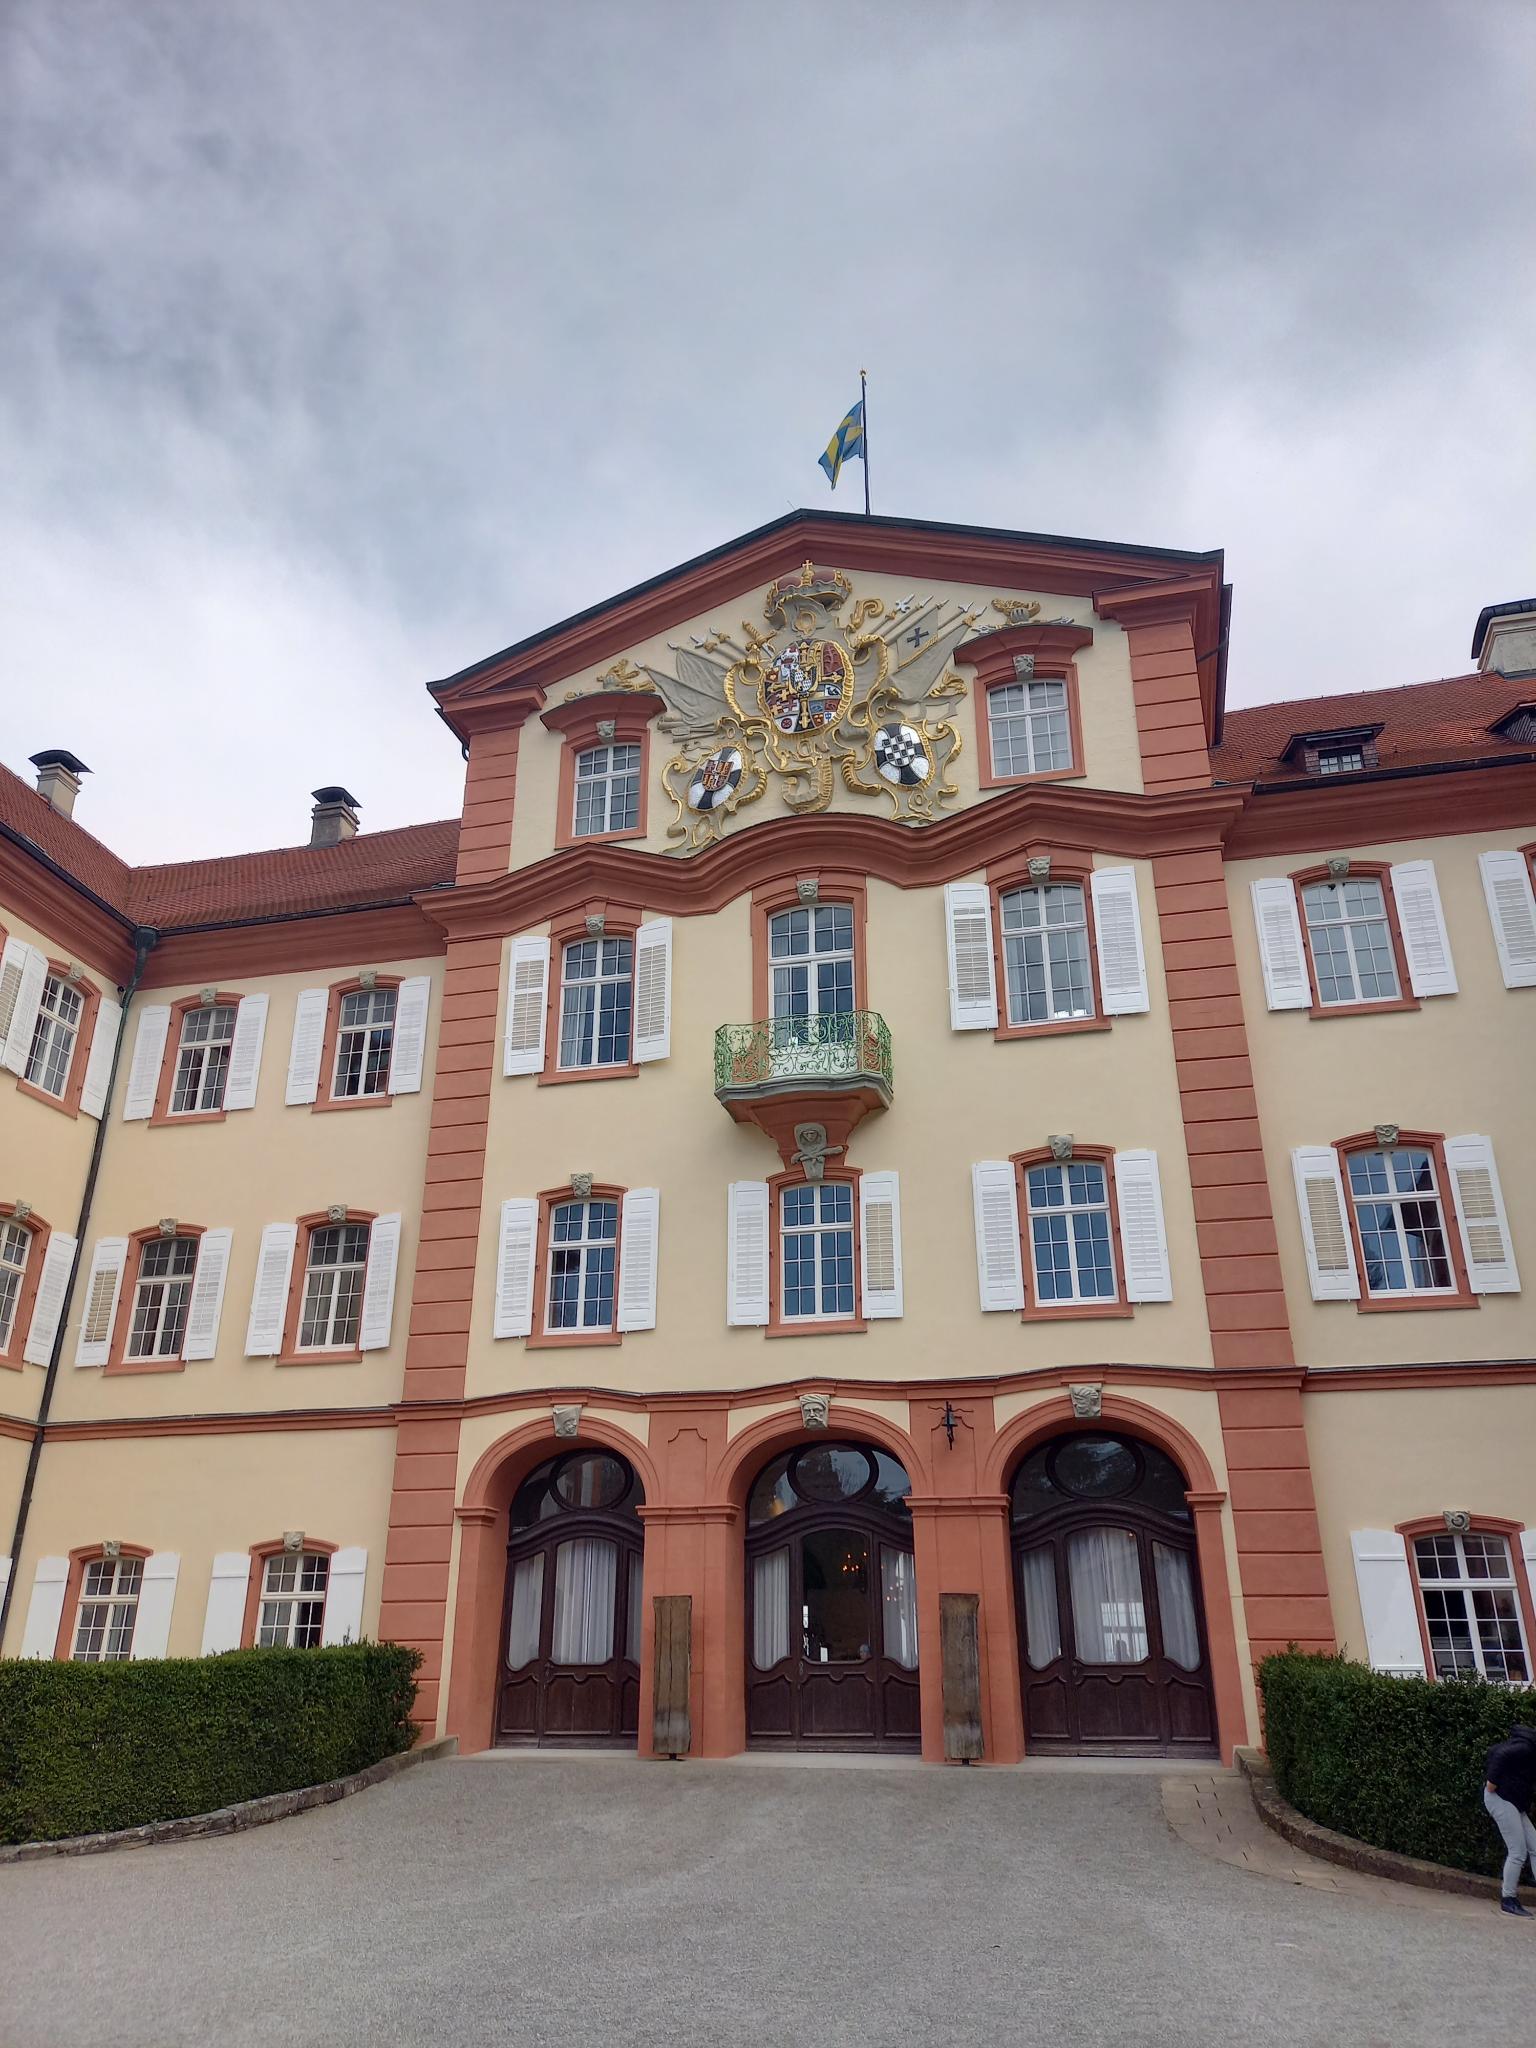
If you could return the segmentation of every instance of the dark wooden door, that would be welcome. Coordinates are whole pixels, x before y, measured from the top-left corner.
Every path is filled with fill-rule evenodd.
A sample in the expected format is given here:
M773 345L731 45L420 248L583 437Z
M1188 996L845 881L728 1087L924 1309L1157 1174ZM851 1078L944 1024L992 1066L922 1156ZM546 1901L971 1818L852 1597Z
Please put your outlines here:
M1134 1509L1084 1506L1040 1518L1015 1531L1014 1546L1026 1749L1038 1754L1210 1755L1216 1738L1208 1652L1192 1533L1175 1521Z
M504 1744L624 1746L637 1740L639 1714L639 1633L643 1625L640 1536L637 1526L616 1516L571 1514L509 1545L496 1740Z

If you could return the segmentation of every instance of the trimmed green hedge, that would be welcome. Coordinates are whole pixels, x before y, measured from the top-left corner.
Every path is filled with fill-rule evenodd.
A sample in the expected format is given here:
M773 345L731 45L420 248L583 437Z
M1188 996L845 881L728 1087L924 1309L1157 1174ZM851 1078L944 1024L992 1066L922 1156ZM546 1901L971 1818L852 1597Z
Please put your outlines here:
M36 1660L0 1662L0 1843L55 1839L205 1813L235 1802L321 1783L359 1770L411 1746L417 1732L410 1719L419 1653L404 1646L363 1644L317 1649L250 1649L204 1658L90 1664Z
M1482 1804L1486 1752L1518 1722L1536 1726L1536 1693L1471 1679L1439 1682L1389 1676L1341 1658L1292 1652L1263 1659L1257 1672L1265 1710L1267 1748L1279 1792L1292 1806L1312 1821L1377 1847L1471 1871L1494 1874L1501 1866L1505 1849Z

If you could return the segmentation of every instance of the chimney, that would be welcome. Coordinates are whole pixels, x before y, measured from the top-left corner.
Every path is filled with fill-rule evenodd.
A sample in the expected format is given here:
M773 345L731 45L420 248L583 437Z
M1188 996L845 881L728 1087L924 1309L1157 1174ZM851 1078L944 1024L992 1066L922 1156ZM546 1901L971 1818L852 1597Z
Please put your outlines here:
M358 800L342 786L326 786L313 790L312 830L310 843L312 847L334 845L355 835L359 829Z
M80 778L91 771L82 761L66 750L46 750L29 757L38 771L36 786L38 794L60 815L71 818L81 783Z
M1480 672L1486 674L1497 673L1507 677L1524 676L1536 673L1536 597L1485 607L1478 617L1471 650Z

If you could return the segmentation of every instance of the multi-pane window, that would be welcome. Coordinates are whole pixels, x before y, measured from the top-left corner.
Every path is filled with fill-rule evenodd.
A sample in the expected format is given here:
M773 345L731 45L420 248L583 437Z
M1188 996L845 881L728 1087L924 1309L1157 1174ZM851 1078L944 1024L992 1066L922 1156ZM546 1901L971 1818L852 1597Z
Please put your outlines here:
M222 1110L236 1019L235 1005L217 1005L184 1011L171 1104L171 1114L205 1113Z
M24 1078L48 1094L62 1098L66 1091L84 1002L79 990L62 977L50 975L45 982Z
M284 1552L269 1556L265 1561L256 1641L259 1646L318 1647L322 1641L325 1602L330 1562L325 1553Z
M774 1020L853 1013L855 1005L853 910L848 904L817 904L778 912L769 921L770 997L771 1014Z
M1066 682L1062 680L1021 681L992 689L987 696L987 714L994 776L1001 778L1023 776L1067 769L1073 766Z
M142 1579L142 1560L136 1557L94 1560L85 1566L72 1651L72 1661L120 1661L130 1659Z
M1520 1614L1518 1590L1508 1543L1501 1534L1474 1531L1463 1534L1445 1532L1416 1538L1414 1551L1436 1677L1480 1676L1497 1682L1528 1683L1530 1670Z
M573 835L592 836L635 830L639 821L640 747L634 744L599 745L578 753L575 763Z
M1405 1294L1453 1291L1456 1284L1432 1152L1423 1147L1405 1147L1349 1153L1347 1161L1349 1187L1358 1227L1369 1294Z
M781 1315L783 1320L823 1320L849 1318L855 1314L853 1189L848 1183L830 1183L789 1186L781 1191Z
M1317 773L1324 775L1346 774L1363 771L1365 764L1363 750L1357 746L1345 746L1317 750Z
M358 1341L370 1234L368 1224L350 1223L316 1229L310 1234L306 1264L305 1287L298 1339L299 1350L351 1349Z
M593 938L568 944L563 952L559 1065L568 1069L624 1065L630 1060L633 988L633 942L627 938Z
M1028 1217L1037 1301L1041 1304L1111 1301L1117 1294L1106 1166L1098 1161L1075 1161L1031 1166L1025 1172Z
M8 1349L15 1330L16 1319L31 1241L30 1234L25 1228L10 1220L0 1221L0 1354Z
M617 1202L601 1199L556 1204L550 1216L549 1267L546 1330L605 1331L613 1327L619 1208Z
M197 1239L189 1237L151 1239L142 1245L127 1351L129 1359L179 1358L185 1336L187 1315L198 1252Z
M333 1091L334 1098L363 1098L387 1095L397 1002L395 989L373 988L348 992L340 998Z
M1009 1024L1016 1025L1091 1018L1095 1012L1084 891L1079 883L1034 886L1006 892L999 898Z
M1373 876L1309 884L1301 890L1316 977L1319 1004L1326 1006L1398 999L1400 986L1382 882Z

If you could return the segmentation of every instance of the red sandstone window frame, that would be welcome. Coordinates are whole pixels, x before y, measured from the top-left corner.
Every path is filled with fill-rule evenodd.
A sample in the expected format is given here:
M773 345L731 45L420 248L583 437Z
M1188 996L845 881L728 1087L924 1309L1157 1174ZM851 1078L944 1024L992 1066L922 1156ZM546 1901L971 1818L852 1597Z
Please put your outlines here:
M240 1642L242 1648L255 1648L266 1565L268 1558L285 1553L287 1547L282 1537L250 1545L250 1566ZM341 1546L305 1533L300 1554L313 1552L333 1559ZM324 1609L328 1606L330 1595L329 1574L322 1609L322 1629L324 1622Z
M1521 1521L1472 1512L1468 1533L1498 1534L1505 1539L1510 1556L1528 1671L1527 1685L1536 1682L1536 1608L1520 1537L1527 1525ZM1414 1542L1417 1537L1449 1534L1443 1513L1396 1524L1396 1533L1403 1537L1415 1595L1415 1609L1424 1657L1426 1678L1432 1683L1455 1682L1441 1679L1436 1671Z
M962 645L952 658L975 667L975 716L979 787L983 790L1085 778L1086 770L1076 655L1093 642L1092 627L1043 624L1001 629ZM1072 762L1067 767L1014 776L999 775L995 770L991 731L991 701L994 690L1029 681L1059 681L1064 682ZM1020 678L1013 669L1016 656L1034 656L1033 675Z
M751 895L753 1002L753 1022L766 1022L771 1016L772 969L770 931L772 918L782 911L844 905L852 910L854 1012L870 1009L867 963L867 884L865 876L842 870L825 870L811 867L773 878L755 887ZM801 882L816 884L815 900L807 901L800 894Z
M186 1362L179 1354L175 1357L129 1358L127 1348L145 1246L162 1240L162 1234L157 1223L129 1233L128 1246L111 1332L105 1374L112 1376L182 1372ZM208 1226L178 1220L174 1238L198 1242ZM196 1263L194 1259L192 1282L195 1286Z
M69 1551L69 1568L53 1653L54 1661L72 1662L85 1571L90 1564L105 1561L104 1544L98 1542ZM119 1556L147 1561L155 1554L152 1548L124 1541L119 1544ZM136 1607L134 1624L136 1636L139 1614Z
M860 1210L861 1169L835 1166L829 1162L823 1170L823 1184L844 1184L852 1189L852 1242L854 1315L838 1319L786 1318L783 1313L783 1252L782 1197L787 1189L810 1185L799 1167L772 1175L768 1180L770 1211L769 1246L769 1320L764 1333L768 1338L798 1338L863 1334L869 1323L862 1311L862 1248Z
M539 722L561 738L557 783L555 845L557 850L645 839L648 832L648 803L651 757L651 722L664 707L659 695L651 691L598 690L541 712ZM637 825L622 831L579 835L575 832L575 771L577 756L599 745L634 745L640 748ZM599 725L612 722L613 739L605 739L598 731Z
M623 1342L623 1333L618 1329L619 1291L622 1272L624 1186L594 1182L587 1197L577 1196L568 1182L561 1187L538 1193L539 1212L533 1277L534 1297L531 1329L524 1342L527 1349L614 1346ZM604 1330L570 1329L551 1330L548 1326L548 1294L553 1211L557 1207L579 1201L613 1202L617 1210L614 1251L613 1322Z
M246 996L236 992L217 990L212 1004L204 1005L201 994L184 996L173 1002L152 1112L148 1120L149 1128L223 1122L228 1113L224 1102L216 1109L174 1113L170 1108L179 1063L180 1041L186 1013L208 1007L233 1007L237 1013ZM225 1088L227 1094L228 1074L226 1070Z
M330 1365L359 1362L364 1356L361 1346L361 1300L359 1308L359 1340L350 1347L299 1349L298 1344L310 1244L315 1231L352 1225L367 1225L370 1239L364 1261L364 1288L366 1292L367 1261L372 1251L372 1227L379 1214L349 1207L341 1218L335 1220L327 1210L296 1217L297 1235L280 1347L275 1362L278 1366Z
M1027 1173L1030 1167L1058 1164L1047 1145L1009 1156L1015 1171L1023 1275L1025 1279L1025 1304L1019 1319L1028 1323L1083 1320L1122 1319L1134 1316L1137 1305L1127 1300L1125 1274L1114 1167L1115 1148L1091 1143L1074 1142L1071 1163L1085 1161L1102 1165L1105 1171L1110 1232L1116 1294L1112 1300L1044 1304L1039 1300L1028 1196Z
M550 952L544 1042L544 1064L537 1077L537 1086L637 1078L640 1068L634 1056L635 1034L635 955L641 918L639 908L596 900L551 920L549 931ZM631 947L630 992L630 1056L626 1062L565 1068L559 1064L563 1004L565 952L569 946L597 939L627 939ZM589 930L588 919L602 918L601 934Z
M1372 1130L1334 1141L1360 1291L1355 1304L1357 1312L1368 1314L1481 1308L1481 1298L1471 1291L1460 1235L1459 1220L1444 1151L1444 1134L1400 1129L1395 1145L1385 1148ZM1425 1149L1430 1152L1436 1175L1436 1194L1455 1284L1452 1291L1372 1295L1367 1285L1365 1256L1348 1162L1352 1154L1403 1148Z
M1075 850L1036 845L1003 862L989 865L984 872L990 895L991 929L999 1022L992 1035L998 1041L1112 1030L1115 1020L1105 1013L1099 966L1099 951L1092 895L1093 862L1091 856ZM1047 1019L1039 1022L1015 1024L1010 1019L1001 898L1020 889L1063 884L1079 886L1082 893L1094 1015L1083 1019ZM1041 883L1029 874L1030 858L1049 857L1051 865L1049 876Z
M313 1112L353 1111L390 1106L395 1098L388 1088L378 1094L338 1097L333 1094L341 1003L345 996L367 990L399 990L404 977L380 973L367 982L358 974L329 986L326 1019L322 1042L316 1096L310 1107ZM195 1120L181 1117L169 1119L176 1123ZM398 992L395 1029L398 1029Z
M1347 876L1335 878L1324 863L1290 873L1301 931L1311 998L1310 1017L1319 1019L1420 1010L1420 1000L1413 995L1405 946L1402 937L1390 875L1390 862L1358 861L1351 858ZM1339 880L1350 881L1364 878L1376 880L1380 884L1400 992L1398 998L1325 1005L1322 1001L1304 895L1307 886Z
M23 1352L29 1331L52 1227L33 1211L23 1218L16 1217L17 1203L10 1201L0 1201L0 1223L13 1221L28 1234L29 1240L9 1338L0 1348L0 1366L20 1371L24 1368Z
M23 1074L15 1075L16 1091L74 1119L78 1119L86 1070L100 1010L101 989L83 973L73 984L82 998L81 1016L75 1032L63 1094L56 1096L26 1079ZM67 982L72 962L48 956L47 975Z

